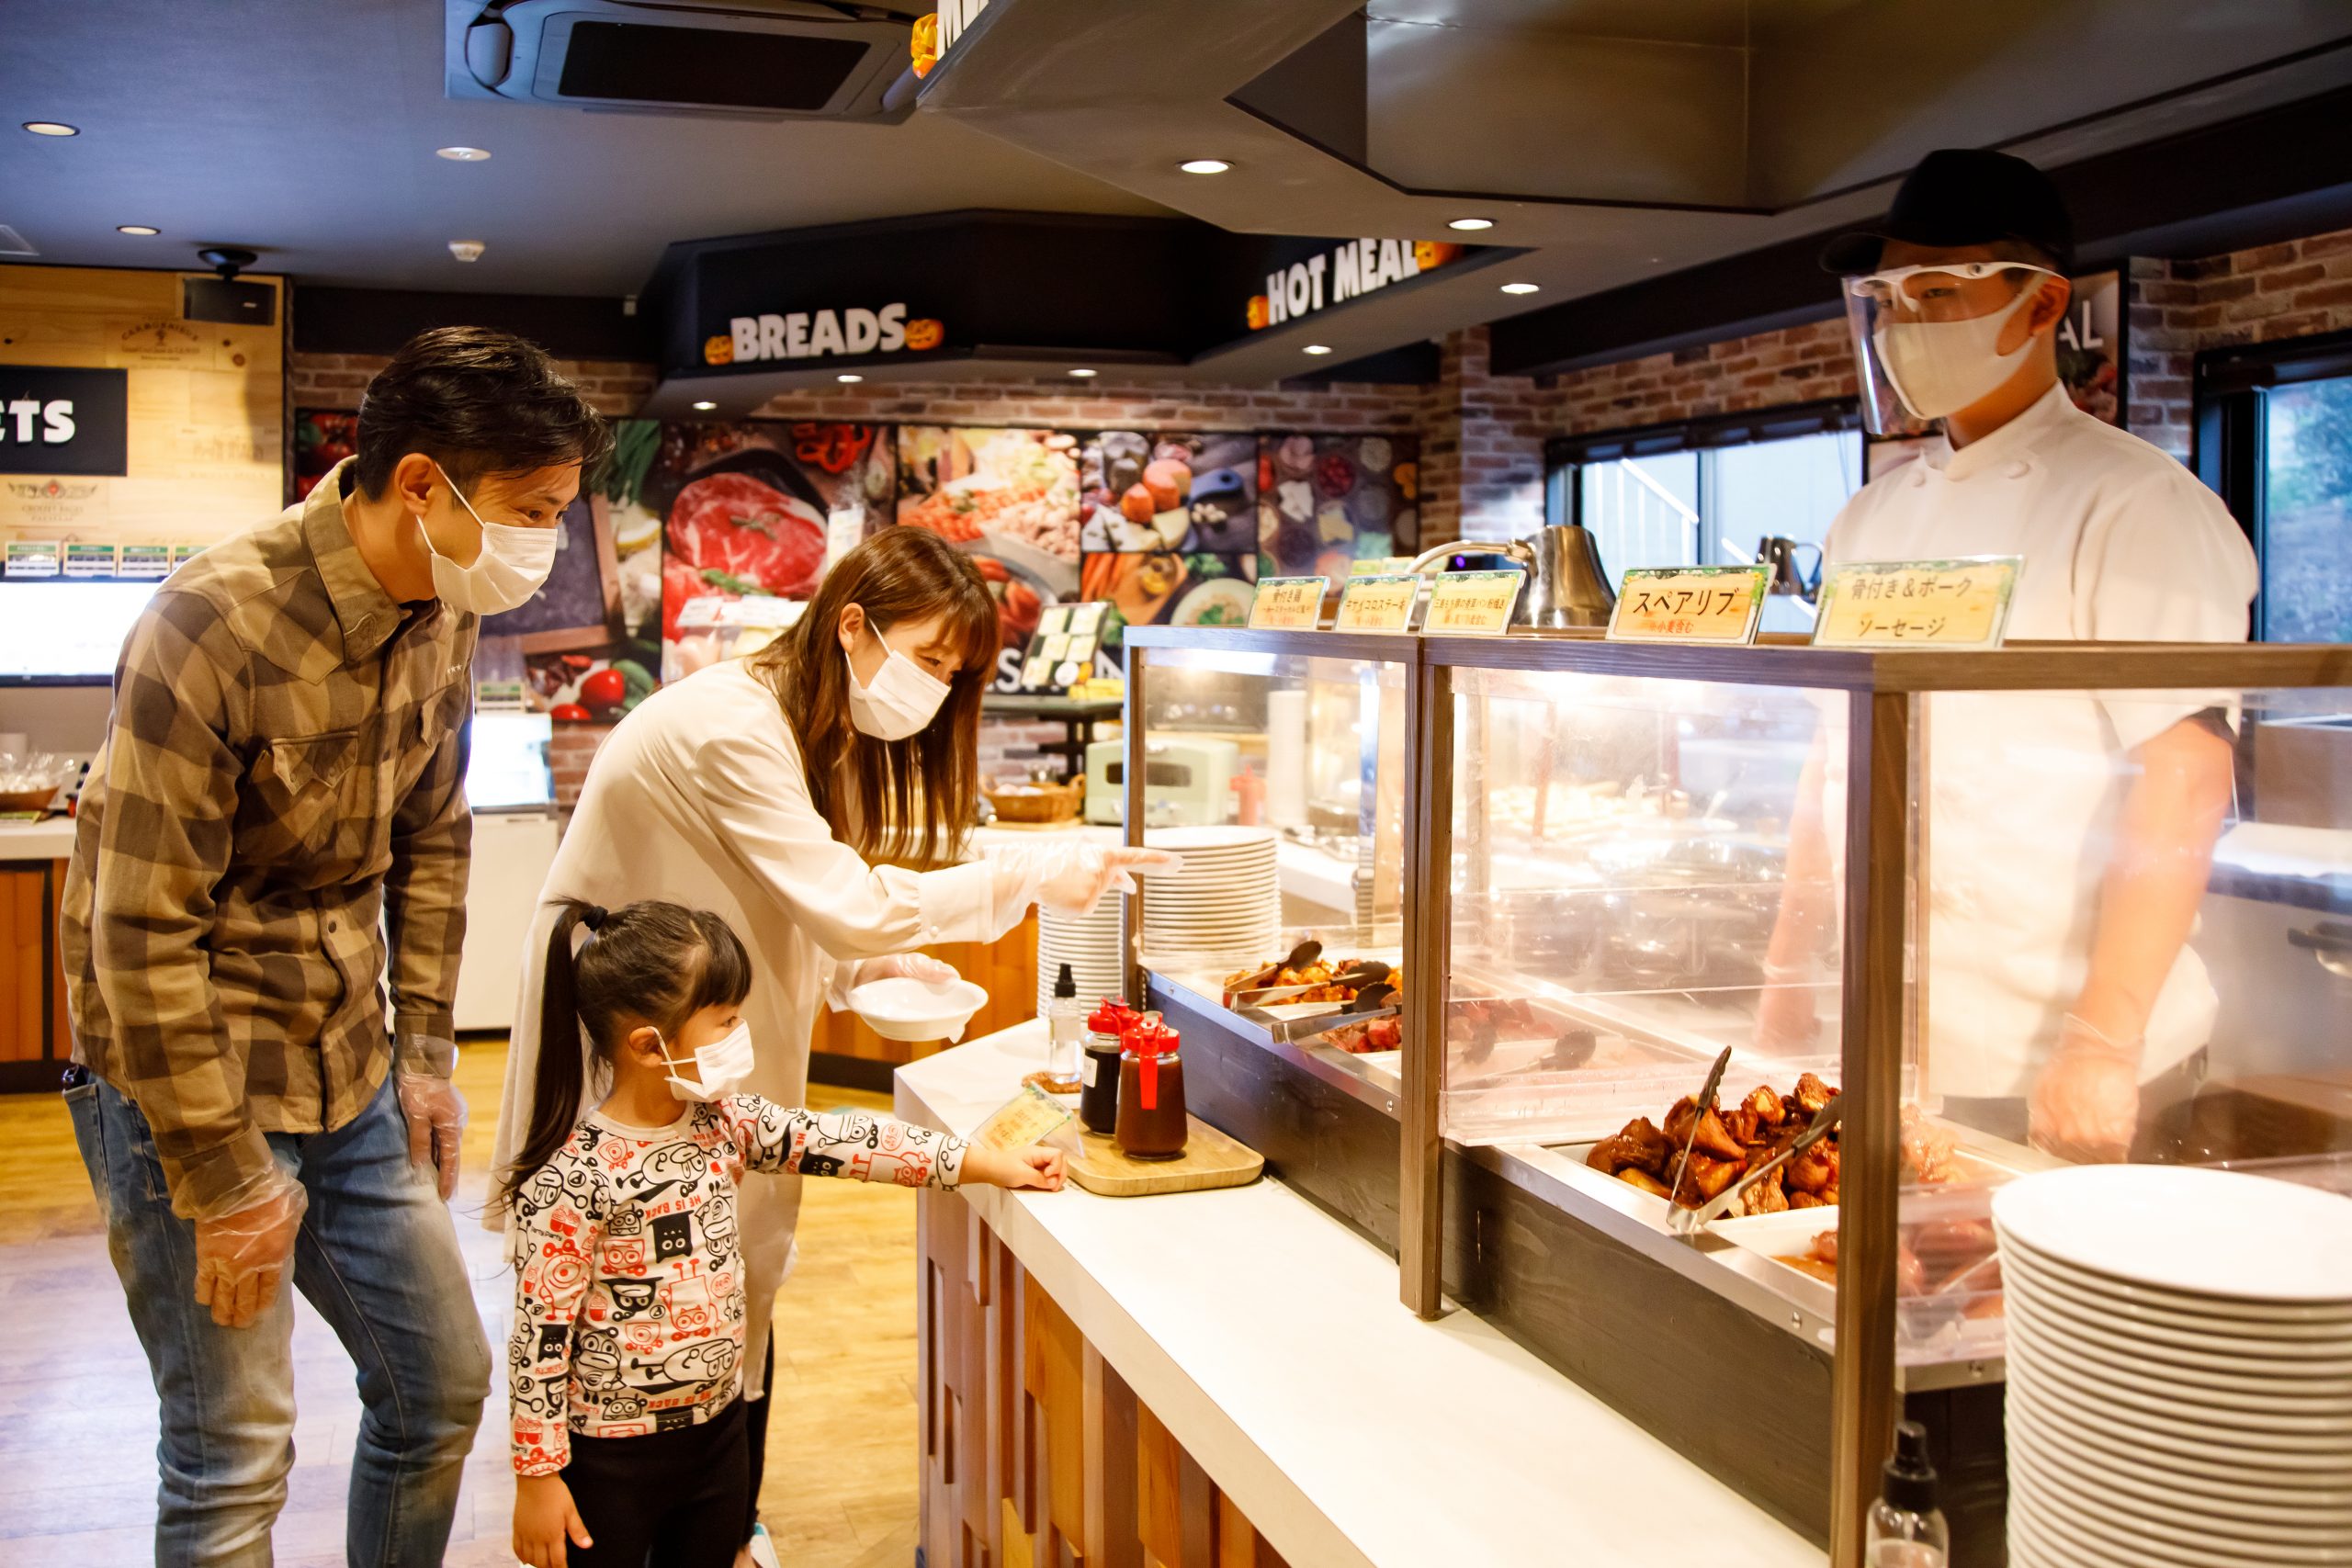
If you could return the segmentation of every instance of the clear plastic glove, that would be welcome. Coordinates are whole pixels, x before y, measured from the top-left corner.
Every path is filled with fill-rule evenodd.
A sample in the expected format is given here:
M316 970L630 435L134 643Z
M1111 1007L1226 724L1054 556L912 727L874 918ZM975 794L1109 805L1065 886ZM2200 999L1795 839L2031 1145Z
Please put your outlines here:
M248 1194L240 1194L232 1210L194 1219L196 1262L194 1295L198 1303L210 1308L215 1323L223 1327L243 1328L254 1323L272 1305L288 1267L307 1203L307 1190L293 1178L274 1164Z
M2064 1019L2059 1043L2034 1085L2030 1102L2030 1136L2033 1145L2060 1157L2085 1163L2114 1163L2126 1158L2137 1131L2143 1042L2120 1043L2072 1013Z
M435 1171L440 1197L446 1201L454 1194L458 1174L461 1135L468 1118L464 1099L450 1079L427 1072L403 1068L396 1070L396 1091L407 1122L412 1162L421 1170Z
M1080 843L1010 851L990 858L1001 867L1005 879L998 886L999 908L1033 902L1075 917L1091 914L1106 893L1136 891L1136 874L1173 874L1182 871L1182 859L1168 852L1091 843Z
M910 953L865 960L856 966L846 988L852 989L883 979L903 977L928 984L945 984L963 978L953 965L927 954Z

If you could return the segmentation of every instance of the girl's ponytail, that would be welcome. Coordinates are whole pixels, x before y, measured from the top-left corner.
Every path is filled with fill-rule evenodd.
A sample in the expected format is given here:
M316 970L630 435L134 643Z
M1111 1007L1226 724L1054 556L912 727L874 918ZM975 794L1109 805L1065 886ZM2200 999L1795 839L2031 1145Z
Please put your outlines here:
M550 935L545 965L536 1066L526 1135L521 1150L504 1176L510 1192L547 1164L569 1139L578 1121L585 1090L585 1055L577 998L573 942L576 928L585 926L593 935L608 918L602 907L567 900Z

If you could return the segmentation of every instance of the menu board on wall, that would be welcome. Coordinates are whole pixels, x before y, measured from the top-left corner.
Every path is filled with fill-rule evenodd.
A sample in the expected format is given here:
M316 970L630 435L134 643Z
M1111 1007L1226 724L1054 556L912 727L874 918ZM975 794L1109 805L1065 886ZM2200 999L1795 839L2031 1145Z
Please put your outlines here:
M1344 581L1353 562L1414 555L1420 544L1418 516L1418 440L1412 436L1271 434L1262 436L1260 482L1261 576L1321 575Z
M997 600L1002 649L1025 649L1045 607L1077 598L1080 589L1079 437L1072 433L1048 430L907 425L898 431L896 522L933 531L972 558Z
M0 538L171 545L210 542L265 520L281 506L284 415L282 340L280 328L189 322L180 319L180 279L177 274L59 267L16 267L0 295L0 365L42 367L59 372L122 371L120 461L110 451L102 471L41 471L29 456L0 477ZM63 426L44 418L35 435L53 434Z

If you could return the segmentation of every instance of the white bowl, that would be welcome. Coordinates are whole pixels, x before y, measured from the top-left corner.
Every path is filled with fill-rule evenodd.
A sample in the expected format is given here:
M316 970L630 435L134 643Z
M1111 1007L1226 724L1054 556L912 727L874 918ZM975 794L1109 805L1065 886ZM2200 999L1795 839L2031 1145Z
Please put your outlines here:
M936 983L896 976L855 987L847 996L848 1008L884 1038L907 1043L959 1040L973 1016L989 1002L989 994L977 984L962 979Z

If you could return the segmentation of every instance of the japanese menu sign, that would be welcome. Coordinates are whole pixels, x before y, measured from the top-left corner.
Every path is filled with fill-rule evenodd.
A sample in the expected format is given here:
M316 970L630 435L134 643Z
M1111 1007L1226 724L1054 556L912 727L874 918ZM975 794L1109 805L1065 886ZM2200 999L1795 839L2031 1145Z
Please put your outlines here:
M1322 576L1261 579L1256 585L1248 623L1252 629L1315 629L1319 626L1320 609L1329 581Z
M1499 635L1507 631L1526 573L1516 569L1485 571L1448 572L1434 579L1421 629L1427 634Z
M1823 574L1813 643L1824 647L1931 646L1945 649L1985 649L1999 647L2022 558L2006 556L1901 562L1857 562L1831 565Z
M1408 631L1422 579L1412 575L1365 575L1351 577L1344 586L1336 621L1336 629L1347 631L1403 632Z
M1610 640L1745 646L1755 641L1768 585L1767 569L1758 565L1626 570L1607 634Z

